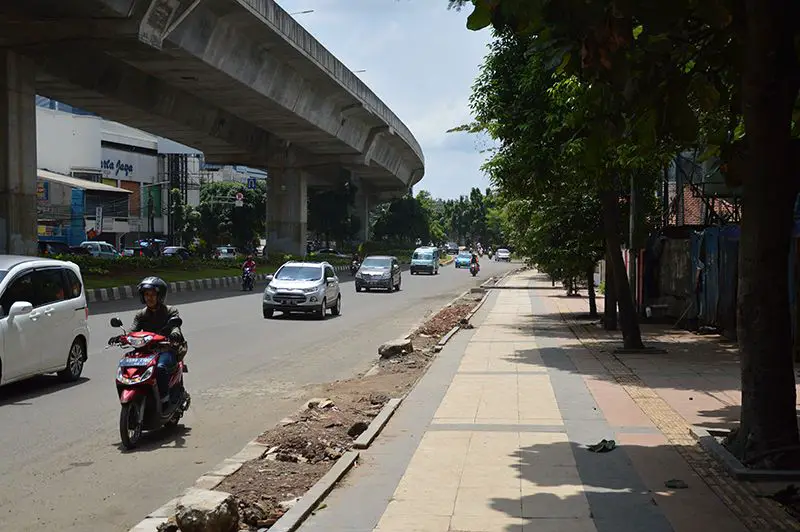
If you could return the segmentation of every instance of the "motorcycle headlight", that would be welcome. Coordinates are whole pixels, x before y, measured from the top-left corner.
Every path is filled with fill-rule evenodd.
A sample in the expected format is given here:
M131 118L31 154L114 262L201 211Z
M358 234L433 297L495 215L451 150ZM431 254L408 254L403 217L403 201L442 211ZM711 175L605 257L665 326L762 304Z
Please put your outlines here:
M135 348L142 347L146 345L152 340L152 336L148 335L143 337L138 337L128 336L127 341L129 345Z
M140 381L144 381L149 379L152 375L154 371L155 366L149 366L145 371L139 378L138 380Z

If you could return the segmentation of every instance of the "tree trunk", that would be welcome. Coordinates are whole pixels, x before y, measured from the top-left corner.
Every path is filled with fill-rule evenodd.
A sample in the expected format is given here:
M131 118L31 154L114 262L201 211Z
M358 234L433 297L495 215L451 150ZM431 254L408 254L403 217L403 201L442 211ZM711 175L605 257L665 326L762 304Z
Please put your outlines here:
M587 269L586 277L589 303L589 314L590 318L597 318L598 316L596 300L596 296L594 284L594 267Z
M793 26L798 16L794 3L787 0L746 0L747 32L744 47L743 105L747 138L746 171L743 177L743 208L739 257L739 281L737 305L737 326L741 360L742 399L741 424L730 448L741 459L765 468L798 466L797 453L774 452L779 449L798 445L795 380L792 356L788 277L788 261L793 218L793 207L798 190L796 174L798 166L793 163L790 140L790 127L793 106L798 90L798 67L793 41Z
M613 330L617 330L618 326L617 319L617 300L614 279L612 262L607 251L606 254L605 290L604 295L604 328L609 331Z
M626 270L621 248L619 196L613 188L608 188L600 193L603 215L603 221L607 252L611 259L614 282L619 308L619 319L623 337L623 344L625 349L638 349L643 348L641 334Z

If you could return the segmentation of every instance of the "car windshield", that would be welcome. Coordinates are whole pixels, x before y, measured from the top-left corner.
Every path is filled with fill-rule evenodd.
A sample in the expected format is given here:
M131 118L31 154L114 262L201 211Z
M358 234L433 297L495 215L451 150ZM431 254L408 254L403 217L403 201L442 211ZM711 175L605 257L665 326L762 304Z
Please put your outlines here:
M498 250L498 253L509 253L509 250L505 249L502 249L502 248Z
M414 252L412 259L428 260L432 260L433 256L432 252Z
M275 274L275 279L293 281L316 281L322 279L322 272L321 268L314 266L284 266Z
M391 261L390 259L380 258L367 258L362 262L362 267L367 268L383 269L387 269L390 267Z
M467 252L461 251L458 256L462 258L471 258L471 255L473 255L469 252Z

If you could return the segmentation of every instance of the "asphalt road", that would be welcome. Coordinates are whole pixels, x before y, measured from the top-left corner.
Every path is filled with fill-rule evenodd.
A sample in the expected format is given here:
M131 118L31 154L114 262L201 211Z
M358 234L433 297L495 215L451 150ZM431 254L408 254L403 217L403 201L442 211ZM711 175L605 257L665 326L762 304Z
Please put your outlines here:
M512 267L486 261L476 279L463 269L443 268L438 276L413 276L404 271L401 293L355 293L352 281L342 281L343 315L322 322L302 317L262 319L260 291L244 294L235 290L173 294L168 302L179 306L189 344L187 386L194 400L180 427L172 432L155 432L135 452L122 452L118 432L119 406L113 383L120 350L103 350L108 337L116 333L107 322L117 315L128 325L139 303L129 301L91 305L89 358L81 381L68 386L57 384L54 378L47 376L0 388L0 531L124 531L192 484L196 478L239 450L245 443L297 409L318 384L354 376L372 366L379 344L397 337L463 291Z

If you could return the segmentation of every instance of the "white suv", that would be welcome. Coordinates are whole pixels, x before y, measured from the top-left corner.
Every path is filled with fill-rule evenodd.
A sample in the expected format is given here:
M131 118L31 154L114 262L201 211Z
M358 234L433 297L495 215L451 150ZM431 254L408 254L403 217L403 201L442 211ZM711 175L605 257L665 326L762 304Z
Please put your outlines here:
M89 343L88 310L84 289L79 267L74 263L40 258L8 255L0 255L0 385L42 374L56 372L64 381L73 381L80 378L87 355L87 347Z
M333 315L339 315L341 311L341 296L338 278L332 266L326 262L287 262L278 269L274 276L267 276L268 284L264 292L262 305L264 318L271 318L275 310L287 313L296 312L313 313L320 319L324 319L329 308Z

